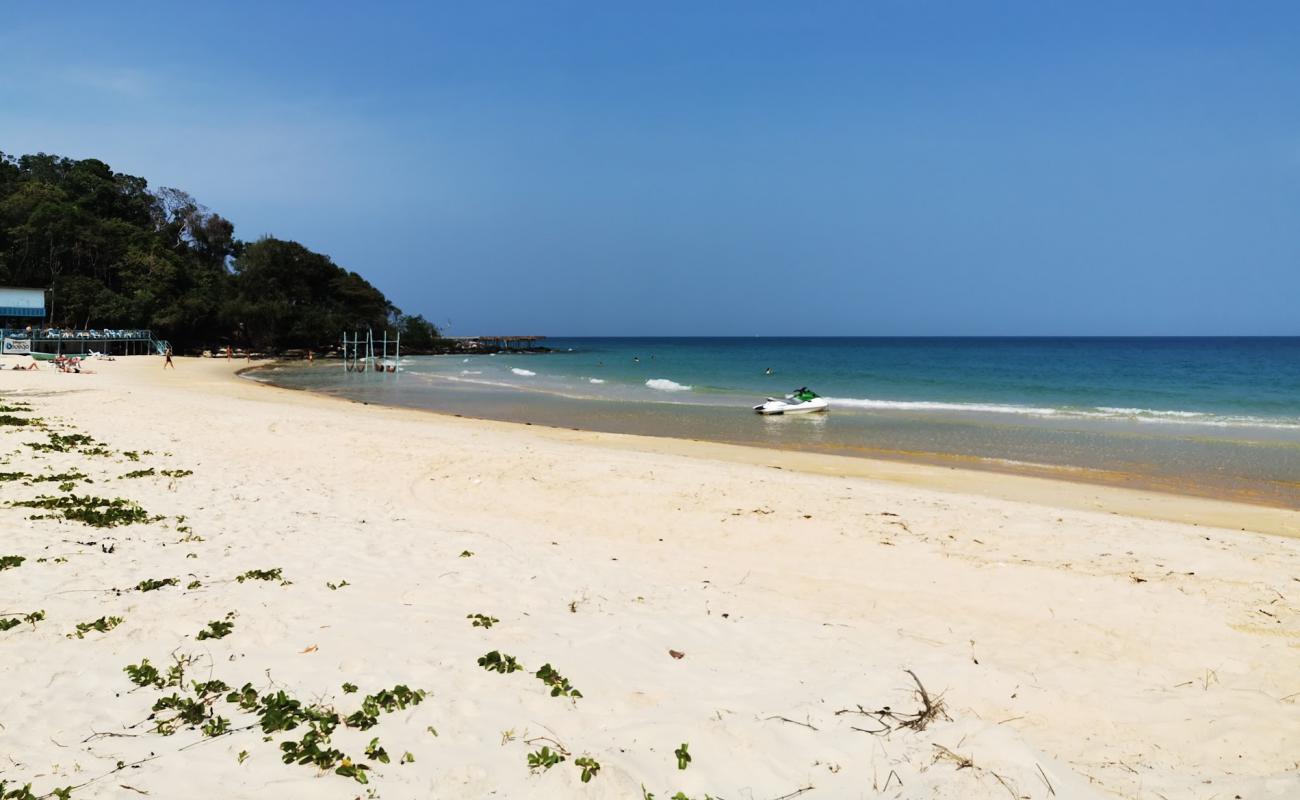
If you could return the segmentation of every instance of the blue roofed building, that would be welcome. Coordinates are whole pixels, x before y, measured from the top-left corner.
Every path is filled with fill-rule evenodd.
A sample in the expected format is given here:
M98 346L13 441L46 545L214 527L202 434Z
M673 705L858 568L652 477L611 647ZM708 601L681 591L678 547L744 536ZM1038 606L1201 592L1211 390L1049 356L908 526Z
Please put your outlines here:
M0 325L11 327L39 324L45 318L45 290L38 288L4 287L0 286Z

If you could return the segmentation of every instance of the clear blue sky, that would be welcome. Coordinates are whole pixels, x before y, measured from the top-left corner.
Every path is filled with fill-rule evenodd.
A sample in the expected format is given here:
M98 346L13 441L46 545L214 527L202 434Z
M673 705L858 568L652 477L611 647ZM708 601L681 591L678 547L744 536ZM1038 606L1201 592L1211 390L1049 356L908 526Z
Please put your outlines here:
M58 3L6 2L0 33L0 150L96 157L158 185L179 187L234 221L242 239L267 234L296 239L370 278L401 306L461 333L635 334L1300 334L1300 4L1275 2L749 2L364 4L356 2Z

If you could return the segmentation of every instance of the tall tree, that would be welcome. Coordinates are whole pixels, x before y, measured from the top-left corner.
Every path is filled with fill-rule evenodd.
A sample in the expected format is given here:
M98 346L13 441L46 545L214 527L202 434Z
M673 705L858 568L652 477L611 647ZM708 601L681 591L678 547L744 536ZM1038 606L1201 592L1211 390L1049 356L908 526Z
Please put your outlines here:
M0 153L0 285L36 286L48 289L47 324L62 327L150 327L182 349L235 341L265 349L330 346L342 330L400 323L411 341L436 338L436 331L421 318L404 317L382 293L359 275L295 242L266 238L250 244L239 241L232 222L206 208L184 191L165 187L151 192L145 179L116 172L97 159L76 160L43 153L16 158Z

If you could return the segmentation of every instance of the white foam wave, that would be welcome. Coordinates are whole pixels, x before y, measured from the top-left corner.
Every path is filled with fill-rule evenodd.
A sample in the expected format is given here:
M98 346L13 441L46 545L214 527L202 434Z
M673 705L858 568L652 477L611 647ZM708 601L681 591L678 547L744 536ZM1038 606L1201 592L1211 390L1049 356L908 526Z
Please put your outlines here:
M869 399L828 397L827 400L834 405L870 409L933 411L963 411L1020 414L1039 416L1051 416L1057 414L1058 410L1053 408L995 404L934 402L928 401L892 401Z
M1100 407L1093 413L1083 412L1084 415L1099 415L1114 419L1125 419L1145 423L1187 424L1220 427L1245 427L1279 429L1300 429L1300 420L1276 419L1239 415L1219 415L1203 412L1104 407Z
M693 388L688 385L684 385L668 379L658 378L646 380L645 385L650 388L662 391L678 392L683 391L689 391Z
M460 374L465 375L479 375L483 373L481 371L465 370L461 370Z
M531 377L536 375L537 373L532 371L516 367L511 369L511 372L514 374L527 377Z
M1179 411L1165 411L1137 408L1109 407L1098 407L1097 411L1112 415L1137 417L1142 416L1150 416L1176 419L1211 418L1214 416L1203 412Z
M439 375L437 379L460 383L498 387L505 389L518 389L519 387L513 384L476 378L471 378L459 377L451 375Z
M1060 419L1083 419L1195 425L1218 427L1243 427L1300 430L1300 420L1295 420L1233 415L1219 415L1205 412L1116 407L1076 408L1056 408L1005 404L937 402L929 401L894 401L865 398L843 398L827 397L832 406L875 410L926 411L947 411L1001 414Z
M606 382L602 379L592 378L588 378L588 382L592 384L602 384Z

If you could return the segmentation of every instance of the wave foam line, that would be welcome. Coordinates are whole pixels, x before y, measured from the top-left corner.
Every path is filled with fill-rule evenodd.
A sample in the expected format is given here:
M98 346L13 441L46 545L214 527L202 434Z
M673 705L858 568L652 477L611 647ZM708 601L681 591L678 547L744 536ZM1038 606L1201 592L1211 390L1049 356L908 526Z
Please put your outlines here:
M1221 427L1245 427L1283 429L1300 429L1300 420L1295 420L1234 415L1221 415L1205 412L1115 407L1099 407L1088 409L1039 407L1008 404L958 403L927 401L892 401L863 398L841 398L827 397L828 402L835 406L873 410L928 411L946 411L1006 414L1044 418L1069 419L1123 420L1149 423L1182 424Z
M536 376L536 372L525 369L515 367L511 369L511 372L516 375L528 377Z
M835 405L869 409L945 411L968 411L1018 414L1040 416L1051 416L1060 413L1057 409L1050 408L995 404L934 402L930 401L892 401L868 399L826 397L827 401Z
M677 392L684 391L689 391L693 388L688 385L684 385L668 379L658 378L646 380L645 384L647 387L661 391Z

